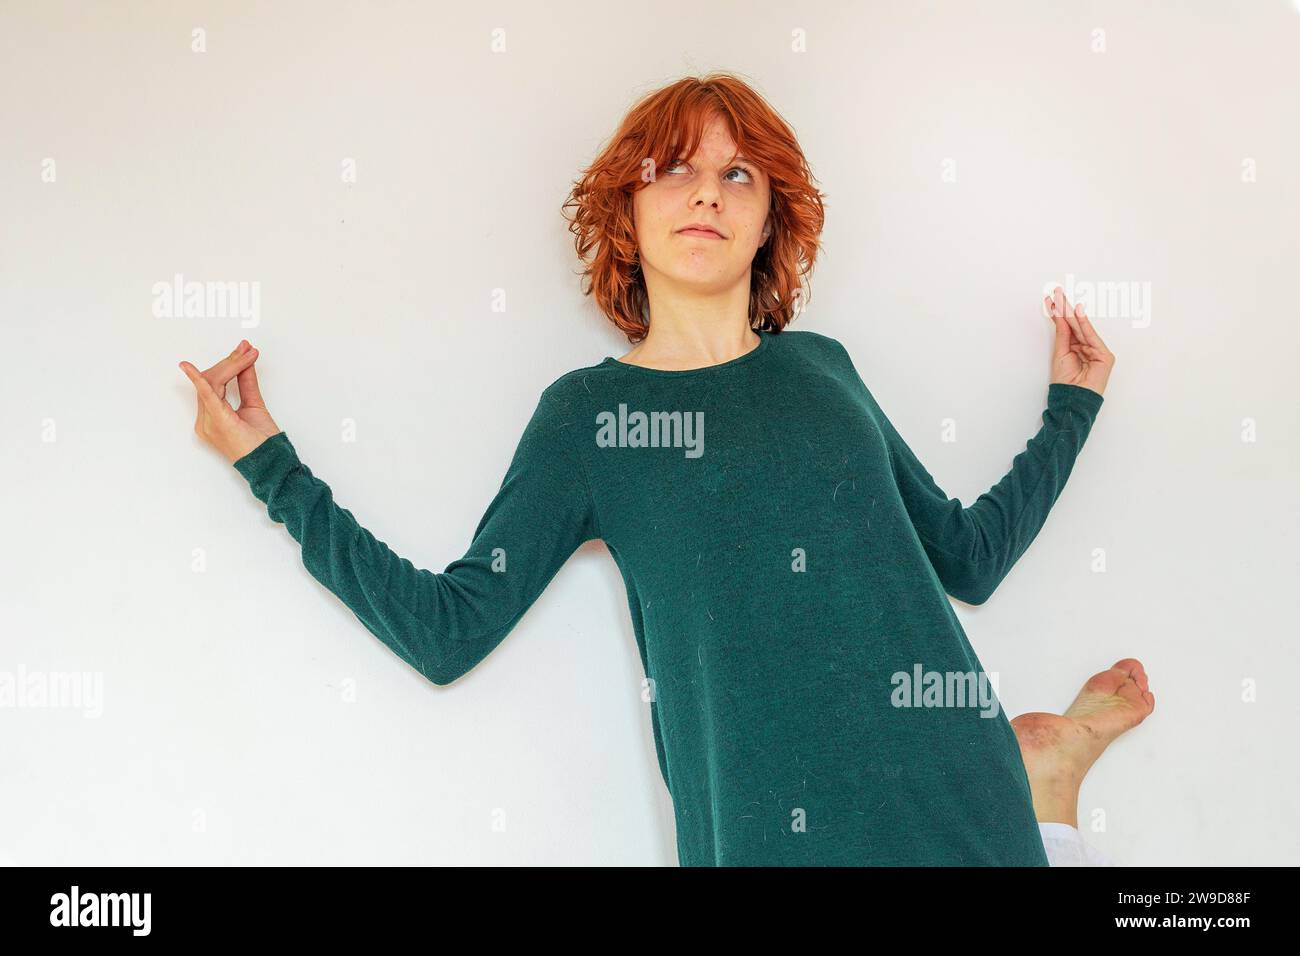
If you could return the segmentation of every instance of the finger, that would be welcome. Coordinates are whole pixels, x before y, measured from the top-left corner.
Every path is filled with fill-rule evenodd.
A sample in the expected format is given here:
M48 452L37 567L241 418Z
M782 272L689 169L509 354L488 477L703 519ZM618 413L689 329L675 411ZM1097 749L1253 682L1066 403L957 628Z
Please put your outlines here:
M1090 344L1084 333L1082 325L1084 313L1084 308L1082 304L1078 302L1071 311L1070 316L1075 328L1077 329L1080 342L1084 344Z
M1073 311L1073 317L1079 329L1078 344L1081 351L1086 352L1095 358L1106 353L1104 343L1088 318L1082 304L1078 304Z
M221 363L229 360L240 354L240 347L238 347L230 353L207 368L203 370L202 374L207 374L217 369L221 364Z
M219 394L224 395L225 386L241 372L255 362L259 354L256 349L250 347L246 352L236 353L219 363L208 372L204 373L205 377L210 381Z
M228 356L203 373L213 387L216 394L219 399L225 400L228 386L244 365L256 358L255 351L250 347L246 350L242 341L241 345Z
M241 340L240 344L230 353L201 373L208 377L210 381L223 383L228 381L234 376L225 372L232 364L238 364L252 347L245 348L245 340Z
M1067 331L1073 329L1065 319L1061 303L1063 295L1063 291L1059 285L1053 291L1045 300L1049 316L1057 326L1059 335L1060 323L1065 322Z
M1065 296L1062 288L1058 286L1055 291L1057 296L1058 310L1065 318L1077 337L1082 341L1082 334L1077 322L1073 314L1073 309Z
M1082 330L1085 343L1091 347L1100 351L1104 352L1108 351L1103 341L1085 314L1080 314L1079 321Z
M265 408L257 378L255 364L251 363L237 375L241 407L248 407Z
M1053 291L1050 297L1050 307L1052 318L1063 318L1063 290L1058 286Z
M227 403L217 395L207 378L190 363L182 361L180 367L195 387L202 410L212 416L220 418L223 411L232 411Z
M1066 317L1081 342L1083 341L1082 329L1079 323L1079 315L1083 312L1082 304L1077 304L1071 305L1067 298L1066 303Z

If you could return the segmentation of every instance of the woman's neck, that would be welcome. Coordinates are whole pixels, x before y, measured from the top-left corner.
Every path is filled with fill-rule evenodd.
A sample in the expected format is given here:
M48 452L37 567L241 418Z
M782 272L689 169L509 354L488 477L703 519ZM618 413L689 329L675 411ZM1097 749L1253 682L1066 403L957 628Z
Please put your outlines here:
M666 370L686 370L721 364L739 357L757 347L761 337L750 327L747 316L720 321L676 321L662 317L652 318L647 336L619 361L648 368Z

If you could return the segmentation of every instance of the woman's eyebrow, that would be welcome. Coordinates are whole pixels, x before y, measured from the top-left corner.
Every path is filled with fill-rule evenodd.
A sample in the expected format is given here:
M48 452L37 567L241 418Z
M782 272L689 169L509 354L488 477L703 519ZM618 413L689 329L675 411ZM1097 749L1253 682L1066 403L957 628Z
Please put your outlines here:
M742 162L748 163L756 166L757 164L752 158L742 153L736 155L729 160L729 163Z

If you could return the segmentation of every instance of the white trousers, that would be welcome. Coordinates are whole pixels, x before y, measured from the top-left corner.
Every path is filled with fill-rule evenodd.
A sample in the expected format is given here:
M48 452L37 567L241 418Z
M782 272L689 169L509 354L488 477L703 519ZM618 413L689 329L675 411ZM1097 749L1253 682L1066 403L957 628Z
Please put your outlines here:
M1077 828L1068 824L1057 822L1039 822L1039 827L1047 857L1051 866L1115 866L1115 864L1085 841Z

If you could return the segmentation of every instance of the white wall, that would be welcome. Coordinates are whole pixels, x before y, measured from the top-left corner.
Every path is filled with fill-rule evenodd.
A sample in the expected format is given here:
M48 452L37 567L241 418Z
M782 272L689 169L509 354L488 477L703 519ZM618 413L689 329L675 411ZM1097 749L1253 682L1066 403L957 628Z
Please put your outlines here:
M899 429L943 486L968 503L1002 476L1037 427L1046 393L1051 326L1038 309L1044 285L1068 280L1149 288L1150 316L1089 314L1119 360L1096 428L1047 527L987 606L957 609L1009 712L1064 709L1087 676L1128 655L1144 661L1159 701L1155 715L1102 756L1083 789L1083 825L1104 810L1105 828L1088 839L1121 864L1300 863L1295 797L1297 515L1296 252L1300 11L1291 3L731 3L426 5L28 2L0 6L0 308L4 337L0 674L88 673L103 684L99 707L0 708L0 859L22 864L329 863L675 863L671 808L659 777L621 579L602 544L582 547L502 647L452 688L431 686L384 647L302 568L295 541L269 520L238 474L193 435L194 393L176 361L208 366L246 336L260 348L259 372L271 412L340 503L403 555L436 571L462 554L542 388L563 372L628 348L578 291L577 262L559 209L569 185L638 95L681 75L720 67L748 75L794 125L829 200L824 252L803 326L841 338ZM259 284L259 321L154 317L152 285L174 276ZM958 442L939 440L945 418L956 421ZM206 30L206 53L191 51L193 28ZM490 52L493 29L505 30L506 52ZM505 289L507 311L491 311L493 289Z

